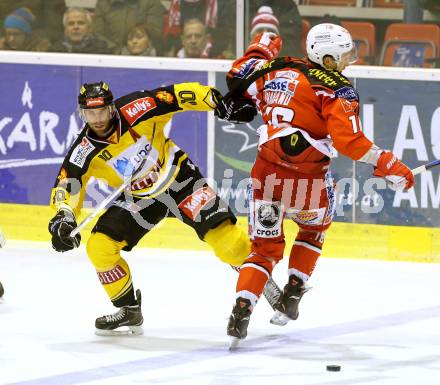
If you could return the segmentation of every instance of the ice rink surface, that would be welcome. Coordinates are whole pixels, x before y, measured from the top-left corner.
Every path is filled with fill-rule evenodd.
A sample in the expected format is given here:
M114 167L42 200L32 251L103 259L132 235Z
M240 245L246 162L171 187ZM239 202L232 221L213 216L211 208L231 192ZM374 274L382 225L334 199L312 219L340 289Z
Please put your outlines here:
M321 259L310 282L314 288L302 298L299 320L282 327L271 325L269 321L272 311L262 298L252 316L248 337L236 352L229 352L225 329L234 299L236 272L216 260L212 253L153 249L138 249L127 255L136 288L141 288L143 296L144 336L100 337L94 335L94 321L97 316L114 312L83 249L63 254L53 252L48 244L10 242L0 252L0 281L5 285L5 297L0 306L0 384L53 385L77 384L92 385L116 385L147 384L170 385L270 385L274 384L315 385L373 384L388 385L440 385L440 265L390 262ZM281 287L286 281L285 262L275 268L274 277ZM327 364L341 365L341 372L326 372Z

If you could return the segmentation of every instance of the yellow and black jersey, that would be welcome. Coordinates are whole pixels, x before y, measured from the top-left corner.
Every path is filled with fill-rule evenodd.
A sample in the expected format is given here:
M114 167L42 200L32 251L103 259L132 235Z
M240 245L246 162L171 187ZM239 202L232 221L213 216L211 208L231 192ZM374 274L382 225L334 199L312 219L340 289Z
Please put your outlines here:
M52 191L51 206L58 209L67 205L78 215L81 208L87 183L90 177L102 180L114 188L120 186L126 177L131 177L134 170L139 170L131 180L131 194L138 198L151 198L164 191L173 182L183 160L187 158L187 154L183 151L165 135L164 128L175 113L188 110L211 111L216 107L215 96L212 88L198 83L183 83L170 86L134 92L115 100L116 115L114 131L107 139L98 139L87 125L83 129L66 155Z

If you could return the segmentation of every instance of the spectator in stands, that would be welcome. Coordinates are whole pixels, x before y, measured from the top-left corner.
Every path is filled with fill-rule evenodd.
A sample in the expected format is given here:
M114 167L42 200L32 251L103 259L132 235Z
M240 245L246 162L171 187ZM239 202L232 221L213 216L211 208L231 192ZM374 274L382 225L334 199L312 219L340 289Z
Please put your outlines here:
M28 8L35 17L35 20L32 27L32 32L34 37L38 36L47 38L52 42L56 41L63 34L62 16L66 8L65 0L16 0L12 1L0 1L0 20L2 20L16 9L21 8Z
M213 44L211 57L235 59L235 31L236 9L235 0L221 0L221 4L218 0L172 0L164 27L165 44L169 52L168 56L175 56L175 52L181 44L181 37L185 23L191 19L197 19L201 20L205 27L210 40Z
M271 32L275 34L279 35L279 23L278 19L274 16L272 8L268 6L263 6L258 9L257 13L251 23L250 37L252 41L258 34L264 32Z
M319 24L328 23L338 25L342 25L342 22L340 18L334 14L326 13L321 17L315 20L312 25L314 26Z
M106 41L93 33L93 22L91 16L87 10L83 8L72 7L67 9L63 16L64 34L64 38L54 43L52 47L52 51L60 52L81 53L112 54L112 53Z
M302 57L304 54L301 49L302 27L302 20L298 10L298 8L294 0L253 0L249 2L251 15L255 15L260 7L265 6L269 6L273 11L274 16L279 20L279 33L283 40L283 46L280 55L283 56L287 55L289 56Z
M430 11L433 17L433 21L439 24L440 20L440 0L417 0L422 10L419 11L421 16L419 21L418 22L422 23L423 21L423 9ZM406 0L410 2L416 1L416 0ZM406 6L405 8L405 13L406 11Z
M62 22L64 13L66 10L66 5L65 0L43 0L43 8L41 8L41 21L37 15L38 27L41 32L42 36L47 37L52 43L58 40L63 33L63 26Z
M124 46L121 52L122 55L151 56L157 56L155 47L152 44L147 27L143 24L136 24L129 32L127 38L126 46Z
M5 50L34 51L48 51L50 47L50 43L48 39L41 38L33 35L32 30L33 24L35 17L28 8L18 8L4 19L4 36L0 40L0 49Z
M194 18L186 21L184 25L183 32L181 38L182 43L182 47L177 53L177 57L184 58L211 58L212 44L206 30L204 23L198 19Z
M166 12L165 8L159 0L98 0L96 4L95 13L95 32L109 41L112 49L116 52L126 43L126 39L129 30L139 23L145 23L148 27L150 36L155 47L161 47L163 27L163 19Z

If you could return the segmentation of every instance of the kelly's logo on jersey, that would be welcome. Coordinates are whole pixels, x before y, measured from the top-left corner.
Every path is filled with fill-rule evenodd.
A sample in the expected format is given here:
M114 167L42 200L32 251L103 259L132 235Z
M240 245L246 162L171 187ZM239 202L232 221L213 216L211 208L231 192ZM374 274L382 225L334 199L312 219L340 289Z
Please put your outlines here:
M211 201L216 198L216 194L214 190L208 186L206 186L199 189L192 194L186 198L179 204L179 208L185 215L193 220L195 220L198 215L203 208Z
M129 124L132 125L140 118L144 115L149 111L157 107L154 98L150 97L145 97L143 98L137 99L121 107L121 111L123 115Z

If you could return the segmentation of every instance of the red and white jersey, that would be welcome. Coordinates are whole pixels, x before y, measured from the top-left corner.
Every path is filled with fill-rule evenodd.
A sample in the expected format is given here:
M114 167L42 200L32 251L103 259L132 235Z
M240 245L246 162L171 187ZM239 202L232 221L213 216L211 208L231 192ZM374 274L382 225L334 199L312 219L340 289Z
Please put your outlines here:
M361 129L361 123L358 115L359 111L359 100L357 92L346 77L335 71L326 70L311 63L289 57L283 57L271 60L267 60L260 57L252 57L248 55L234 62L233 66L228 75L227 80L230 91L239 93L253 100L261 113L265 123L259 130L261 145L275 138L286 136L295 132L300 131L308 142L323 154L331 158L335 154L334 149L344 155L356 160L362 157L372 147L373 143L365 137Z

